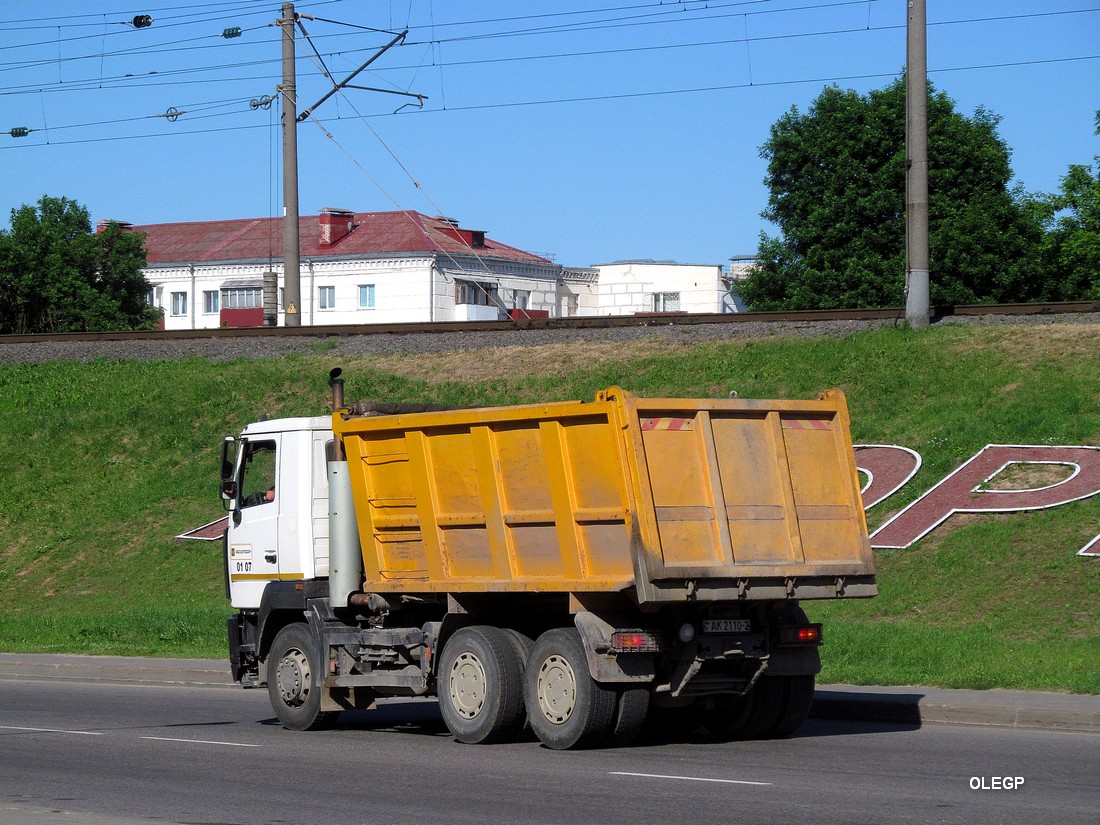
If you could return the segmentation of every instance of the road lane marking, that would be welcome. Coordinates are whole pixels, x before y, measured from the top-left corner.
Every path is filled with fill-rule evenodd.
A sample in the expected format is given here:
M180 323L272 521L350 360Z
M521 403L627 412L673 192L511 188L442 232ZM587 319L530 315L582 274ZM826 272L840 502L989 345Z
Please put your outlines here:
M30 727L8 726L0 726L0 730L8 730L32 732L57 733L79 735L99 736L104 735L102 732L80 731L60 729L51 729Z
M763 786L770 786L774 783L742 780L720 779L674 775L663 775L615 771L617 772L609 772L609 775L656 779L677 780L703 782L746 785Z
M201 744L251 748L261 747L259 744L251 744L209 740L196 740L190 739L144 736L140 739L154 741L175 742L193 744Z

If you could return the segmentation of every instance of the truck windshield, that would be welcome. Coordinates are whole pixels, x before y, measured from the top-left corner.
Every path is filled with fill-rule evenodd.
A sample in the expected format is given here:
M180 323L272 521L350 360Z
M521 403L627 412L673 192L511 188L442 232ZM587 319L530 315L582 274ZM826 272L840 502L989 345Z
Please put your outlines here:
M265 504L275 500L276 458L276 445L274 441L247 441L244 446L244 460L242 464L242 474L240 484L242 507L248 507Z

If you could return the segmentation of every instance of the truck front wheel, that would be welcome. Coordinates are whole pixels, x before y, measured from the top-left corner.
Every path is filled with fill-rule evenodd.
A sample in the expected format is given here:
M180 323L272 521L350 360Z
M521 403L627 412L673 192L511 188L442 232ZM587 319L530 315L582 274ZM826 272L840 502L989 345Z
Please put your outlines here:
M514 739L522 728L525 719L523 699L523 667L520 644L505 631L491 626L475 626L458 630L445 644L439 664L437 689L441 712L448 728L458 741L471 744L487 744Z
M606 740L614 725L618 698L616 692L596 682L590 675L586 653L578 631L574 628L553 629L541 635L532 648L526 671L526 700L531 727L541 742L551 749L564 749L594 747Z
M267 676L269 698L277 716L285 728L298 731L323 729L330 726L339 714L335 712L322 712L318 649L308 628L303 623L294 623L281 629L274 640L268 657Z

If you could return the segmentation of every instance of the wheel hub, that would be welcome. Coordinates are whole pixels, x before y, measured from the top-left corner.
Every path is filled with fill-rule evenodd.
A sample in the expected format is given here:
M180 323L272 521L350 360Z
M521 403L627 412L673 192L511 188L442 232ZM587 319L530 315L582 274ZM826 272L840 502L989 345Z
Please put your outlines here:
M540 710L547 720L554 724L564 724L569 718L576 706L577 690L576 676L568 660L558 655L552 655L543 662L538 675L537 694Z
M466 719L472 719L478 716L484 706L487 693L486 689L487 679L483 665L477 657L467 651L458 656L451 669L449 681L449 691L452 704L459 715Z
M305 703L310 688L311 672L308 660L300 650L289 650L280 661L276 673L276 683L282 700L287 706L298 707Z

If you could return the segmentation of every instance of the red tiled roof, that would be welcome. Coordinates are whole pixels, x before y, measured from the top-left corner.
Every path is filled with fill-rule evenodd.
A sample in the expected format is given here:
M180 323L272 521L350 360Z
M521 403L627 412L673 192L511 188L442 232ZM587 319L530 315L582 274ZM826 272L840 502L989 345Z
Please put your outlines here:
M473 233L456 227L452 221L428 217L415 211L348 213L353 225L352 231L331 244L321 244L321 216L300 216L300 254L302 258L346 257L412 253L475 254L482 257L534 263L551 263L547 259L484 237L484 246L474 246ZM146 234L147 265L266 260L283 258L283 221L282 217L130 226L129 231Z

